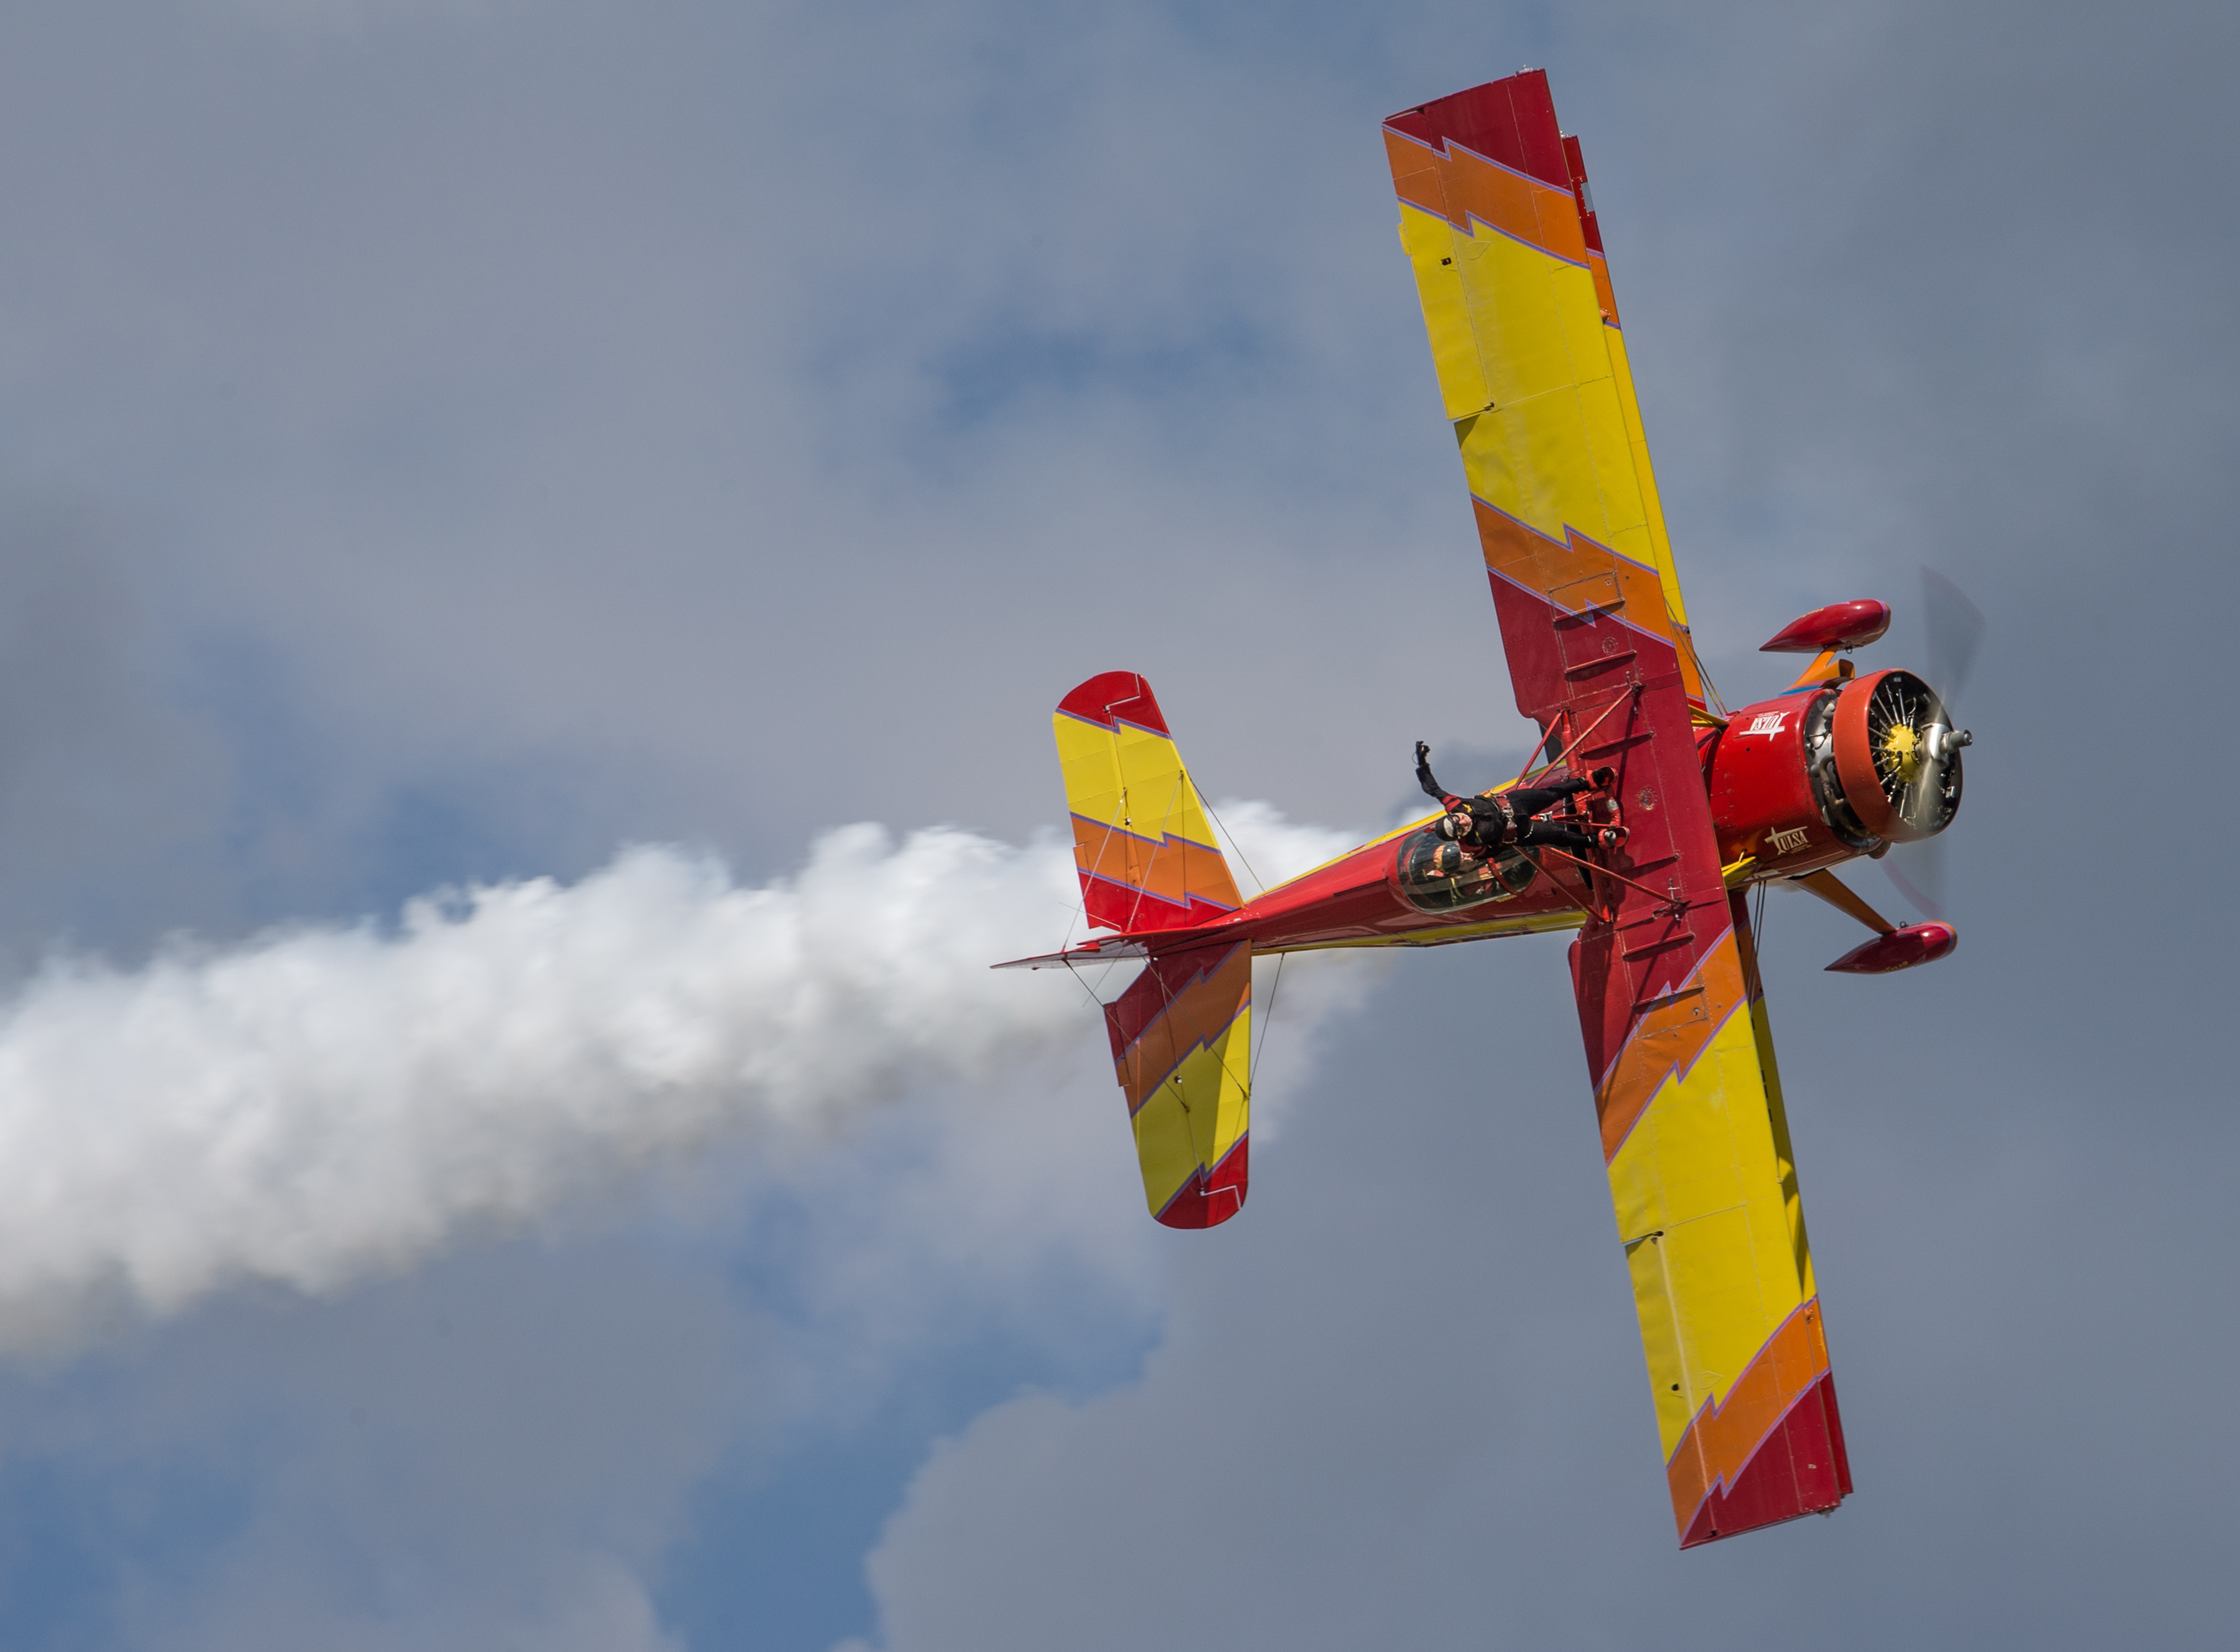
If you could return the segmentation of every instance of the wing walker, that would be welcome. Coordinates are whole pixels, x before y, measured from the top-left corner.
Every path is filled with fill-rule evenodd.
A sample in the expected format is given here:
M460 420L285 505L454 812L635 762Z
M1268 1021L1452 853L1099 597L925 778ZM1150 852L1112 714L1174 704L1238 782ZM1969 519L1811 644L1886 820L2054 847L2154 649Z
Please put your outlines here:
M1926 682L1903 669L1858 672L1848 654L1883 636L1891 616L1880 601L1842 601L1803 616L1763 646L1813 656L1791 687L1728 714L1699 668L1661 511L1579 143L1559 130L1543 71L1528 71L1394 115L1383 131L1445 410L1458 443L1518 709L1543 731L1532 761L1511 784L1471 796L1443 792L1419 747L1419 776L1440 810L1247 901L1241 896L1149 683L1128 670L1096 675L1063 696L1054 720L1088 922L1106 935L1015 968L1141 959L1142 970L1104 1012L1153 1216L1171 1228L1210 1228L1237 1214L1248 1189L1251 958L1311 949L1442 944L1523 933L1572 932L1569 959L1615 1211L1633 1286L1678 1537L1683 1549L1836 1506L1852 1489L1745 898L1771 879L1794 880L1875 932L1830 969L1883 973L1943 958L1957 943L1947 923L1890 923L1834 876L1834 866L1943 831L1961 803L1963 731Z

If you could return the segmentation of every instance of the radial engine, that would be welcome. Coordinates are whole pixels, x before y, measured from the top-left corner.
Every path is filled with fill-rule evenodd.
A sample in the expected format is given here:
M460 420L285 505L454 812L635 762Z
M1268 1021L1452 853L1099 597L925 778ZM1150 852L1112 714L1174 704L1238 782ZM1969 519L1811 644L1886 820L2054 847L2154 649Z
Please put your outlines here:
M1963 791L1962 750L1971 743L1933 688L1911 671L1889 669L1859 676L1843 654L1883 635L1890 611L1878 601L1834 604L1803 616L1764 646L1767 651L1816 652L1818 656L1790 690L1734 712L1723 727L1706 729L1699 742L1723 861L1733 867L1747 860L1750 876L1798 876L1860 856L1880 856L1890 844L1925 840L1943 830L1957 816Z

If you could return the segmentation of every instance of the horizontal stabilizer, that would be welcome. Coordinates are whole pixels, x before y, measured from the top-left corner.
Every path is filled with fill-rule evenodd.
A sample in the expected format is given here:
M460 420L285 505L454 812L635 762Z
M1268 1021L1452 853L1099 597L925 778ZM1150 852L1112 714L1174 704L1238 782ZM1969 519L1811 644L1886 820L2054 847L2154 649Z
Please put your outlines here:
M1226 1220L1242 1207L1247 1189L1251 949L1242 941L1153 958L1123 994L1105 1010L1118 1080L1127 1099L1150 1210L1161 1223L1175 1228L1207 1228Z
M1089 966L1142 959L1190 945L1204 946L1205 935L1192 929L1143 931L1092 940L1056 953L1023 957L991 965L990 969L1039 969Z

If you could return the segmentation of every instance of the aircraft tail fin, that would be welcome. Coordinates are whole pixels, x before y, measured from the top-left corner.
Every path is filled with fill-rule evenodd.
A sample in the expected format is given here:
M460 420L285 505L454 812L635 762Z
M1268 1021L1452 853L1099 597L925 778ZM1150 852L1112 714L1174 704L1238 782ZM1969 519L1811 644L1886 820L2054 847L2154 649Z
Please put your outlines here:
M1095 927L1126 931L1184 928L1211 921L1242 904L1239 892L1149 683L1135 672L1101 673L1076 687L1062 701L1052 720L1074 831L1077 860L1089 923Z
M1161 1223L1180 1229L1208 1228L1223 1222L1241 1209L1247 1190L1250 1035L1251 947L1241 940L1155 957L1105 1012L1119 1081L1127 1100L1150 1210Z

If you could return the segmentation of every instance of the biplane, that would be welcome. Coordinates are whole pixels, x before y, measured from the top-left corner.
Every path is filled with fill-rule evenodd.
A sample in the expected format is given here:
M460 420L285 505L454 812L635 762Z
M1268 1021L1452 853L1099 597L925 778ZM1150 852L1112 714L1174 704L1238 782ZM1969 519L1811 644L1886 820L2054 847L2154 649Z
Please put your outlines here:
M1599 775L1559 816L1623 843L1581 854L1511 844L1460 857L1427 817L1247 900L1242 896L1150 683L1129 670L1098 674L1065 694L1053 718L1086 914L1097 938L1009 968L1141 961L1104 1014L1152 1215L1171 1228L1209 1228L1235 1216L1247 1196L1252 958L1305 949L1445 944L1495 936L1570 931L1570 966L1620 1239L1630 1277L1682 1548L1836 1507L1852 1488L1745 896L1777 879L1817 893L1874 933L1829 969L1876 974L1939 960L1957 943L1948 923L1891 923L1834 876L1834 866L1943 832L1961 803L1963 731L1928 683L1904 669L1859 672L1849 655L1884 633L1891 613L1880 601L1840 601L1797 619L1763 647L1813 656L1782 693L1727 712L1698 662L1663 522L1579 142L1559 130L1544 72L1530 70L1394 115L1383 131L1443 401L1459 448L1517 707L1541 731L1518 785Z

